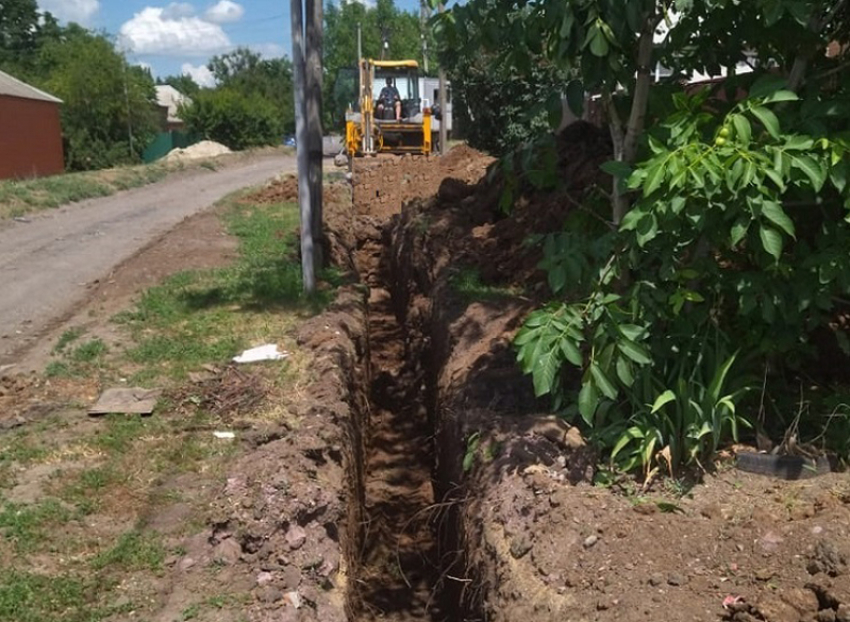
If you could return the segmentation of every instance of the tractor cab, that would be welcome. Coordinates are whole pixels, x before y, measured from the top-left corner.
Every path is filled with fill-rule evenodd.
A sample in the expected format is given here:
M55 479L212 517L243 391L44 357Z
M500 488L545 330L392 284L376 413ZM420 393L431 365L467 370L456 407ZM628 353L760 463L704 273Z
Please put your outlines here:
M388 77L399 94L402 108L401 113L402 119L412 119L421 113L421 102L419 92L418 65L413 61L373 61L374 71L374 77L372 81L372 101L379 102L382 91L386 86ZM394 120L394 116L390 115L381 120L376 114L376 122L388 119Z

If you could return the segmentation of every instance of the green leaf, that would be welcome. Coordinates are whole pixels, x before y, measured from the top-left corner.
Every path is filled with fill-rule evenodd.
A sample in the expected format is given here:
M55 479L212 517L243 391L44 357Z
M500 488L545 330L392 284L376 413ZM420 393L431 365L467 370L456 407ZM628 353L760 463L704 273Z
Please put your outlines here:
M605 397L612 400L616 399L618 392L616 387L602 370L595 361L590 364L590 370L594 381Z
M604 57L608 55L609 49L609 44L607 39L600 28L598 26L594 25L591 30L595 32L590 40L590 50L593 55L599 57Z
M616 371L618 377L625 387L631 387L634 383L634 376L631 363L625 357L618 357L616 363Z
M793 222L784 211L779 203L768 201L762 203L762 214L770 221L776 225L791 237L795 237L795 228Z
M560 367L556 349L552 348L541 354L535 363L532 375L536 398L551 392L554 386L554 381L556 374Z
M770 226L761 225L759 231L760 237L764 250L778 261L782 252L783 244L781 234Z
M826 172L822 166L809 156L793 154L789 154L793 167L801 171L808 177L812 184L815 191L819 191L822 187L826 179Z
M647 350L635 342L629 339L622 339L617 342L618 349L627 357L639 365L645 365L651 363L651 358Z
M668 389L658 396L652 406L651 414L654 414L667 404L675 400L676 398L675 394L670 390Z
M792 91L786 90L779 90L767 96L763 102L764 104L768 104L792 101L797 101L800 99L798 95Z
M751 219L743 218L735 222L732 227L730 232L731 242L732 246L736 246L746 235L750 225Z
M656 162L653 167L648 170L643 190L643 196L647 197L659 188L665 176L666 170L665 166L663 162Z
M580 415L587 424L592 427L594 416L599 400L599 396L593 381L585 381L579 393L578 403Z
M780 139L780 126L779 121L775 114L769 109L761 107L754 107L749 110L759 120L771 136L776 139Z
M560 339L560 344L561 350L567 360L568 361L577 367L581 367L583 363L583 358L580 351L572 341L568 338L565 337Z
M632 168L628 163L614 160L603 163L600 168L605 172L614 177L620 179L626 179L632 174Z
M739 141L745 145L747 145L751 142L752 136L752 129L749 121L744 115L737 114L732 117L732 122Z
M653 213L646 214L638 221L636 231L636 238L639 245L641 247L656 237L658 233L658 221Z

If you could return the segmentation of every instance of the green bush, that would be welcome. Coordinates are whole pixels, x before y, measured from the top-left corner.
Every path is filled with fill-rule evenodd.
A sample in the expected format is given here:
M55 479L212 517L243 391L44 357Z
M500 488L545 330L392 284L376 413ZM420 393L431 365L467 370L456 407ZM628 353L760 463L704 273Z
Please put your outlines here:
M201 135L208 139L221 143L234 150L242 150L252 147L277 144L282 134L282 121L273 104L261 95L246 95L236 90L226 88L200 92L195 98L192 104L183 108L181 114L190 133Z

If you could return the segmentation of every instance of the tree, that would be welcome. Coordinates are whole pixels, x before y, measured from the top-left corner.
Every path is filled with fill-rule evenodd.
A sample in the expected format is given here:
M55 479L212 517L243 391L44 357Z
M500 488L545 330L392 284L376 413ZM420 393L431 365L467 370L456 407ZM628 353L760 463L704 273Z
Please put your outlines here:
M282 130L279 110L272 102L256 93L247 93L235 88L219 88L214 90L203 90L198 92L190 105L182 107L180 113L186 125L187 131L221 143L234 150L239 150L279 143Z
M290 133L294 130L294 114L292 96L293 82L291 61L286 58L264 59L258 54L247 48L242 47L223 55L213 57L207 65L214 76L219 88L241 91L244 95L260 97L278 109L279 126L281 130Z
M156 84L161 85L170 85L182 94L192 98L202 89L191 76L184 74L180 75L173 75L162 78L157 78Z
M97 169L140 160L141 153L157 131L154 84L149 72L139 67L130 67L123 56L116 51L111 41L102 35L95 34L79 26L72 24L63 30L61 39L47 42L41 49L36 70L42 77L36 83L64 101L61 111L63 132L66 144L66 167L72 170Z
M27 76L32 72L39 48L46 40L58 38L61 30L54 16L48 12L40 13L36 0L5 0L0 6L0 69L21 76Z
M777 395L815 351L810 335L832 323L839 301L850 293L850 263L847 259L850 160L847 106L850 66L847 62L850 10L845 0L802 2L794 0L679 0L671 4L647 0L506 2L501 0L471 0L442 22L447 48L461 55L482 44L522 77L542 58L568 72L574 81L552 94L556 100L565 92L578 108L585 90L600 95L614 146L614 159L604 167L611 177L611 216L583 205L596 219L572 221L563 232L549 232L542 251L554 302L531 315L515 340L520 364L533 378L537 394L552 394L622 466L652 469L703 460L742 426L760 423L739 409L748 389L757 386ZM713 88L686 87L682 81L696 72L727 76ZM660 62L672 76L655 83L651 72ZM782 419L761 417L765 425L783 426ZM580 370L580 379L570 385L569 368ZM506 49L499 43L509 37L518 44ZM850 353L848 337L835 334ZM849 452L847 434L837 438ZM558 175L538 177L550 184Z

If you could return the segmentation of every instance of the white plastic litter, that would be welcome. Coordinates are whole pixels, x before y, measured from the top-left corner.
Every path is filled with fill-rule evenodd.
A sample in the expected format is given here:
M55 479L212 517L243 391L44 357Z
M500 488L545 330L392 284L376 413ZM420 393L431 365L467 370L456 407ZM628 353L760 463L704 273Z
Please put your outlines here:
M249 363L253 362L281 360L289 356L289 352L280 352L276 344L268 344L246 350L231 360L237 363Z
M235 433L227 431L214 431L213 436L218 439L222 439L229 440L235 439Z

